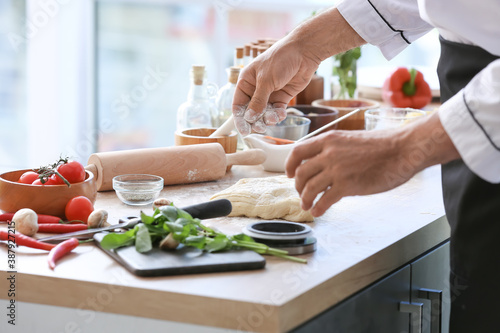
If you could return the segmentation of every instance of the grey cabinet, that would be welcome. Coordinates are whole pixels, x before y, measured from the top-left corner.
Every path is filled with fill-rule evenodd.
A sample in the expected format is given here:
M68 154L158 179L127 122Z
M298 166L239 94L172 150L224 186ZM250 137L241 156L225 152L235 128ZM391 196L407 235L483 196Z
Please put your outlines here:
M449 243L445 243L394 272L360 292L328 310L292 331L296 333L331 332L338 333L401 333L405 332L412 333L448 333L449 305L449 286L448 282L449 270Z

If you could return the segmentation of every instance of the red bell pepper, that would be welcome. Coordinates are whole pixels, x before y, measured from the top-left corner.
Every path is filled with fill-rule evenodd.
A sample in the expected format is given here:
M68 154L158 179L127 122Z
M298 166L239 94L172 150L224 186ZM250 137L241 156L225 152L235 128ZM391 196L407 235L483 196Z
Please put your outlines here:
M419 109L422 108L431 102L432 98L431 90L427 82L425 81L422 73L413 68L409 70L404 67L398 67L385 81L382 88L382 100L394 107L406 107Z

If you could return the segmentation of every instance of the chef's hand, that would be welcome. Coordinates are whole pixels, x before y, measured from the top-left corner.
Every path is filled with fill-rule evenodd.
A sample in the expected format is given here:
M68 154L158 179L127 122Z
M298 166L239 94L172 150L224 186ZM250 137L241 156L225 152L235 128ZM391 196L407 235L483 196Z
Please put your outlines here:
M286 107L290 100L306 87L321 61L333 55L366 43L349 25L336 8L331 8L311 18L300 25L257 58L241 72L234 96L232 109L236 127L243 136L253 132L264 133L267 125L273 125L286 118Z
M284 38L275 44L265 52L257 57L250 65L243 70L239 77L233 102L233 113L236 127L243 136L253 132L264 133L267 125L274 125L286 118L286 107L291 99L306 87L320 63L319 59L311 58L301 51L300 46L288 38Z
M450 161L459 158L459 154L441 124L438 114L434 113L415 122L397 129L376 131L331 131L305 141L294 148L286 162L286 172L288 177L295 177L296 188L301 198L301 205L304 210L311 210L312 216L321 216L332 205L345 196L366 195L387 191L404 183L418 172L429 166ZM314 204L315 198L322 193L321 198Z

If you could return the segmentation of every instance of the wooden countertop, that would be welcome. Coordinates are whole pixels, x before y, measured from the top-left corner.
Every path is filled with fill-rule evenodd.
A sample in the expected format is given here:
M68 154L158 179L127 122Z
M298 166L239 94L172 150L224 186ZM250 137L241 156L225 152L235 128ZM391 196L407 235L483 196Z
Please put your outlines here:
M301 264L268 257L265 269L249 271L146 278L134 276L93 245L86 244L77 248L74 254L62 260L54 272L48 269L46 252L21 247L17 249L17 301L61 306L190 323L194 324L258 332L282 332L292 329L401 266L449 237L449 226L444 216L439 167L433 167L418 174L407 183L389 192L370 196L344 198L328 210L326 214L311 224L318 242L317 252L301 256L308 259L308 264ZM278 174L265 172L260 167L236 166L222 179L216 182L164 187L161 196L171 199L180 207L208 200L211 195L234 184L239 178L273 176ZM112 191L98 194L96 207L108 210L112 222L122 216L138 215L140 209L122 204ZM227 233L239 233L244 226L257 219L225 217L206 221L206 225L212 225ZM7 251L5 246L0 246L0 271L7 271ZM1 278L0 290L7 290L7 280ZM5 300L8 294L2 291L0 298Z

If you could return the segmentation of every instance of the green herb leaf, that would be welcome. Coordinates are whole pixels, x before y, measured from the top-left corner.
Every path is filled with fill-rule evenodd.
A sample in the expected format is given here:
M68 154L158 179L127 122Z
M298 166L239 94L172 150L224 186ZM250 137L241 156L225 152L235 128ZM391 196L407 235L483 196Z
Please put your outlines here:
M141 210L140 215L141 221L146 224L151 224L155 222L155 218L153 216L149 216L147 215L142 211Z
M172 206L161 206L160 208L159 206L160 214L166 217L168 221L173 222L178 218L178 210L176 207Z
M177 208L177 218L183 218L191 221L193 218L189 213L179 208Z
M133 245L134 243L135 236L137 229L137 225L135 228L123 233L110 233L104 236L100 244L104 249L109 250L114 249L125 246Z
M139 253L144 253L150 251L152 248L152 244L148 229L145 224L141 224L143 223L137 225L138 229L136 235L135 245L136 249Z
M195 247L199 249L204 249L206 242L206 237L204 236L189 236L185 238L184 243L187 246L191 246Z
M228 245L230 245L231 245L227 236L222 234L218 234L215 238L207 238L207 240L205 248L208 252L215 252L228 249Z

